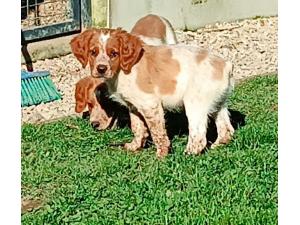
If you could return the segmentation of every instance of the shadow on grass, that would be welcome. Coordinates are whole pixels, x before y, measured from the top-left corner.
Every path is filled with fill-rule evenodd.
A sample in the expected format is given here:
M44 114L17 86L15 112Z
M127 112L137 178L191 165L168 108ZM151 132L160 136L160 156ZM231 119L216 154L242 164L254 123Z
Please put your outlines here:
M188 134L188 121L184 111L179 112L166 112L165 115L166 124L167 132L169 139L172 140L176 136L181 137ZM235 130L236 130L245 125L245 120L246 116L240 112L235 110L229 109L231 123ZM128 110L124 110L121 106L120 108L115 115L117 115L115 119L118 121L117 124L118 128L130 127L130 122ZM213 118L209 117L208 127L207 132L207 147L209 148L213 142L217 139L217 129L215 124ZM149 148L153 143L150 137L146 143L145 148ZM84 112L83 116L84 120L89 118L89 112ZM116 146L121 146L125 143L120 143Z
M130 127L129 113L127 108L114 101L109 98L108 89L104 83L99 85L95 91L96 96L98 101L109 117L113 117L111 124L116 124L118 128ZM172 112L170 111L165 113L166 126L169 139L172 140L175 136L179 136L188 135L188 121L186 116L184 110L179 112ZM236 131L240 127L245 125L245 115L240 112L235 110L229 109L231 123ZM209 118L207 133L207 148L217 139L217 130L213 118ZM150 137L146 144L146 148L153 144L153 143ZM87 111L83 115L84 118L88 118L89 116ZM122 145L121 143L116 145Z
M167 112L165 117L166 119L166 126L168 135L171 140L176 136L188 135L188 121L186 116L184 112L180 112L176 113L172 112ZM246 116L240 112L238 111L229 109L231 123L235 130L236 130L245 125L245 120ZM207 133L206 137L207 137L208 148L217 138L217 129L213 118L209 117Z

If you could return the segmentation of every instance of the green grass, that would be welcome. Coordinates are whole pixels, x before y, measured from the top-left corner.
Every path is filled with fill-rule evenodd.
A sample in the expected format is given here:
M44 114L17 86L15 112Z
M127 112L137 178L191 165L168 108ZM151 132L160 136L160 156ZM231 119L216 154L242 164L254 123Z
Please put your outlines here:
M164 160L156 160L154 146L135 155L116 147L110 147L108 143L129 141L132 136L129 129L100 132L94 131L85 120L69 118L58 122L40 125L31 125L27 124L22 126L22 199L39 199L42 203L40 208L22 214L22 224L98 224L189 224L260 224L264 225L277 224L277 209L278 205L277 192L277 124L277 75L259 77L244 82L237 86L231 98L229 107L246 115L246 124L238 129L230 144L211 150L200 156L184 156L183 151L187 141L187 136L173 138L173 153Z

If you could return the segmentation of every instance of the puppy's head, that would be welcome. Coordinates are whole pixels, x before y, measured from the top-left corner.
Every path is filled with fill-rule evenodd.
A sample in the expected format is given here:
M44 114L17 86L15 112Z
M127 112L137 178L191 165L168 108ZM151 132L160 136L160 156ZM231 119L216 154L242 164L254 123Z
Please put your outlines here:
M89 119L92 126L96 129L101 130L105 129L110 125L112 118L112 116L108 116L106 112L99 103L96 96L95 90L102 85L103 85L103 82L99 79L90 76L84 78L80 80L76 83L75 92L75 97L76 103L75 110L77 113L81 113L87 107L88 107L89 115L90 119Z
M131 68L138 62L143 52L142 41L137 37L119 28L117 29L93 29L87 30L77 36L71 40L71 48L74 55L80 62L84 68L89 64L91 71L91 76L96 77L102 77L107 79L111 78L121 70L123 70L125 74L129 74L131 72Z

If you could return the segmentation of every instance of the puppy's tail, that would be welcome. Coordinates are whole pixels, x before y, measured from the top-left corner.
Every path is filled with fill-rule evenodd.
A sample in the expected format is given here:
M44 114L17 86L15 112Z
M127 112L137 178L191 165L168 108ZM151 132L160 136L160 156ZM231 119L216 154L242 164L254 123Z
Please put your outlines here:
M166 37L165 42L167 43L164 43L169 45L172 44L176 44L178 43L175 33L174 29L169 21L165 18L160 16L160 18L165 25L166 27Z

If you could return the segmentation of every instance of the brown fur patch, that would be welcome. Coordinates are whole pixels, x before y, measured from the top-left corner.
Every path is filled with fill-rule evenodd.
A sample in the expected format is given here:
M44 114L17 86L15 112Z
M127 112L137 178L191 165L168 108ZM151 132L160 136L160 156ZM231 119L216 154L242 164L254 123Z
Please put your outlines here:
M196 58L197 63L200 64L203 60L207 58L208 54L208 51L206 50L200 50L197 55Z
M162 46L160 47L148 46L144 46L145 51L143 57L138 65L137 84L140 88L142 90L148 93L153 93L155 87L158 87L160 93L164 95L170 95L174 93L176 88L177 83L176 78L180 71L180 65L178 61L172 58L172 51L170 48Z
M142 55L143 49L142 47L143 43L138 37L128 33L124 30L120 29L116 29L111 35L110 39L107 41L106 50L108 55L110 54L110 50L114 48L120 49L119 54L119 65L125 74L129 74L130 73L132 68L140 59Z
M90 29L88 30L87 30L73 38L70 43L72 51L75 56L79 61L82 65L83 68L85 68L88 62L89 46L90 41L97 33L96 29Z
M154 38L165 39L166 37L166 26L162 20L159 16L150 14L138 20L134 26L131 31L132 34L137 35L141 35Z
M210 62L214 69L213 78L217 80L221 80L223 76L223 73L225 66L226 63L225 62L222 58L218 57L213 57Z

